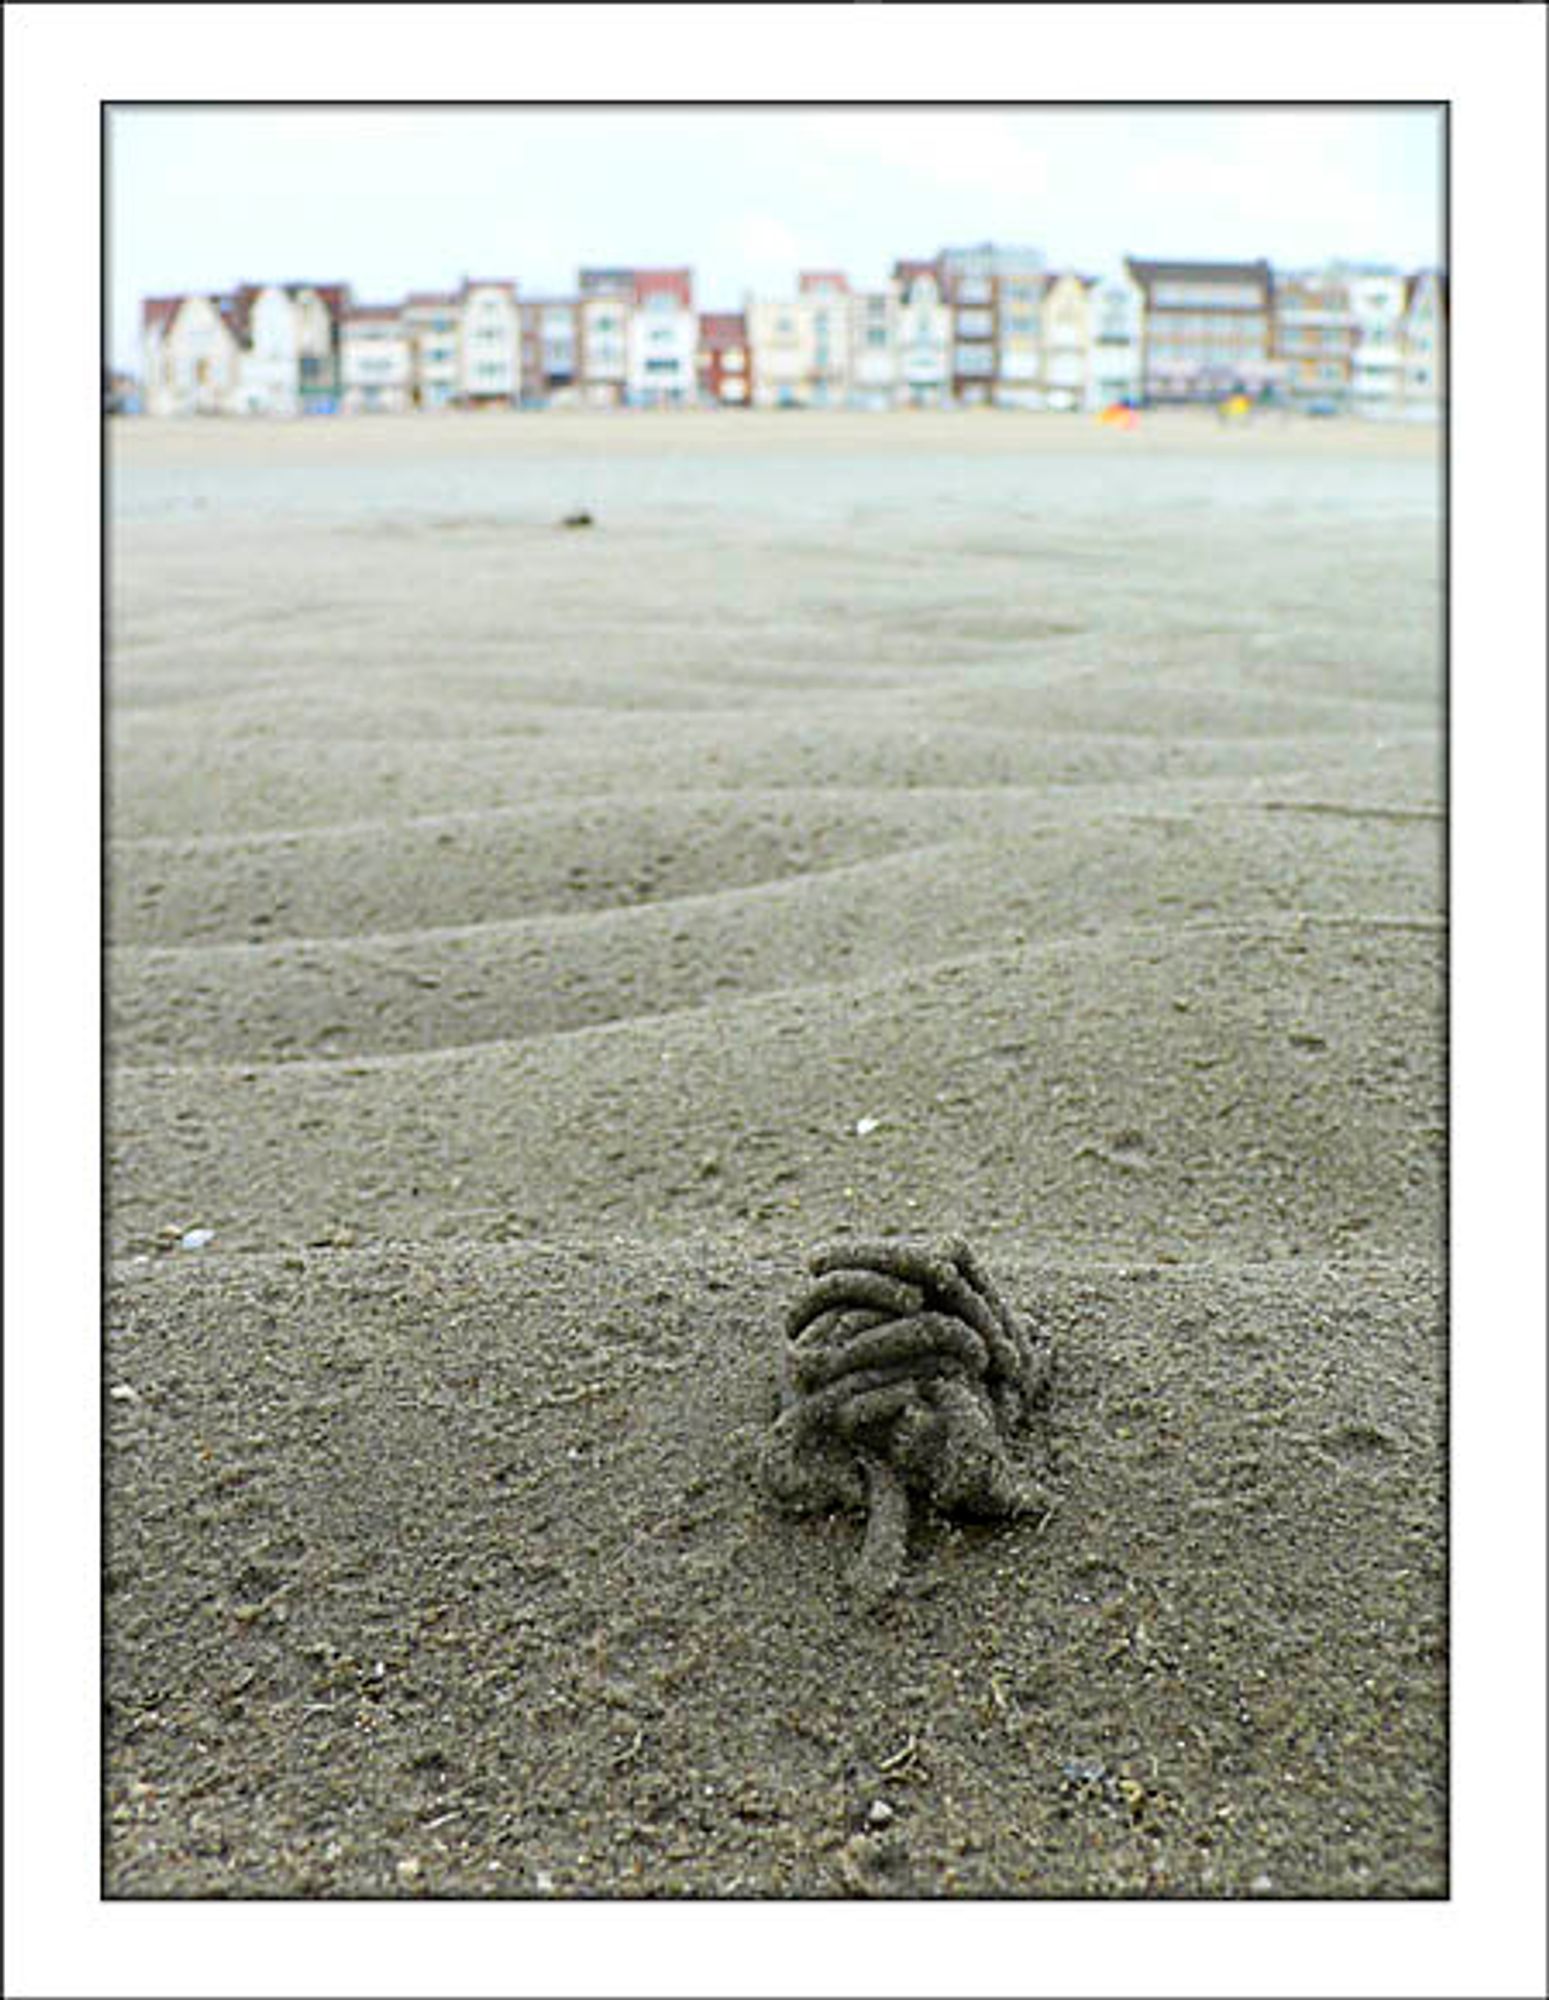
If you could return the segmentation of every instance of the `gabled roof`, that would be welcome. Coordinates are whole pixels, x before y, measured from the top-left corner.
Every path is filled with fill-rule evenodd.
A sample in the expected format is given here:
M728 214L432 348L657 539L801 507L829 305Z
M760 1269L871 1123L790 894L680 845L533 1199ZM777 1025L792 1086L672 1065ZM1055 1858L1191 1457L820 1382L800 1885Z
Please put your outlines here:
M148 329L152 327L164 327L170 323L183 303L183 295L149 298L142 300L141 316L143 325Z
M804 293L831 290L848 293L850 289L848 278L842 271L822 270L811 270L798 272L798 293Z
M900 282L906 283L921 276L928 276L939 283L940 279L940 271L936 260L896 260L892 268L893 277Z

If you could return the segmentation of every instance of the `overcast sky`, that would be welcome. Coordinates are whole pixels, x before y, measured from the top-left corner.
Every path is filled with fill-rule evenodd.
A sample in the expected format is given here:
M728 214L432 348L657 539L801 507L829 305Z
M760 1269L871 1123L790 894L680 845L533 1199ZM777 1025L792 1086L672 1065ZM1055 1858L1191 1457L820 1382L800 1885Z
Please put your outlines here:
M1127 256L1266 258L1284 266L1341 257L1416 266L1441 260L1442 114L1406 106L1312 109L683 110L125 107L110 112L107 195L110 336L117 365L136 366L141 297L226 288L247 279L345 280L366 300L455 286L466 275L511 277L530 295L572 291L578 263L692 264L701 309L736 309L746 293L788 290L798 267L841 267L858 285L879 284L895 256L931 256L940 246L992 240L1041 248L1054 266L1104 272Z

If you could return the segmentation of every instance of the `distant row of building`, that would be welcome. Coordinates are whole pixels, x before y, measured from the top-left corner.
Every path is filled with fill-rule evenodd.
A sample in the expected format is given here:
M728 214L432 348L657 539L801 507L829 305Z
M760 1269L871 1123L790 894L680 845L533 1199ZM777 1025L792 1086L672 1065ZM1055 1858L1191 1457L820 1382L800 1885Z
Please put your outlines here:
M856 289L840 271L802 271L788 297L747 297L740 312L697 311L691 269L582 268L573 296L525 297L514 280L467 278L455 292L415 292L396 304L358 302L346 283L249 283L224 296L195 294L145 300L139 407L150 415L315 413L557 405L802 407L999 406L1055 410L1207 402L1242 393L1320 412L1436 420L1444 404L1446 286L1440 272L1336 264L1319 271L1275 271L1269 263L1130 260L1107 278L1047 269L1040 252L988 244L895 263L884 288Z

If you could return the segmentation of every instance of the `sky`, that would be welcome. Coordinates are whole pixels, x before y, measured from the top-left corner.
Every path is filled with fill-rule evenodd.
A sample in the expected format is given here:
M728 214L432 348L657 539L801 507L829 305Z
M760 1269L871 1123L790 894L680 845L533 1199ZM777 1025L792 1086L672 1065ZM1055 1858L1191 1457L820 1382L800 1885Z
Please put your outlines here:
M1340 257L1412 267L1441 261L1442 114L1428 107L921 109L682 109L118 106L109 113L106 228L111 350L116 366L136 366L140 299L266 280L348 281L363 300L394 300L410 289L453 289L465 275L513 278L530 297L572 292L578 264L693 265L701 310L737 310L746 295L789 292L798 268L842 268L856 285L881 285L893 259L986 240L1041 249L1054 267L1104 273L1128 256L1254 258L1295 266Z

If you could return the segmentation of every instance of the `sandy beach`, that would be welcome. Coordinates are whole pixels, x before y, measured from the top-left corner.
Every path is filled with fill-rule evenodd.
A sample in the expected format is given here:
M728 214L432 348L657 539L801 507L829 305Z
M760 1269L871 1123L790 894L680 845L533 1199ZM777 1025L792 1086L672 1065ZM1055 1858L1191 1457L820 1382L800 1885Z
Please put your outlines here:
M109 434L105 1891L110 1897L1436 1897L1446 1894L1444 744L1439 437L1430 429L1156 414L1127 434L1089 418L962 414L524 414L303 422L115 423ZM814 1244L849 1236L965 1237L1057 1356L1049 1403L1019 1443L1053 1494L1046 1514L999 1525L920 1518L901 1594L870 1612L847 1589L859 1520L784 1514L753 1475L775 1407L783 1322Z

